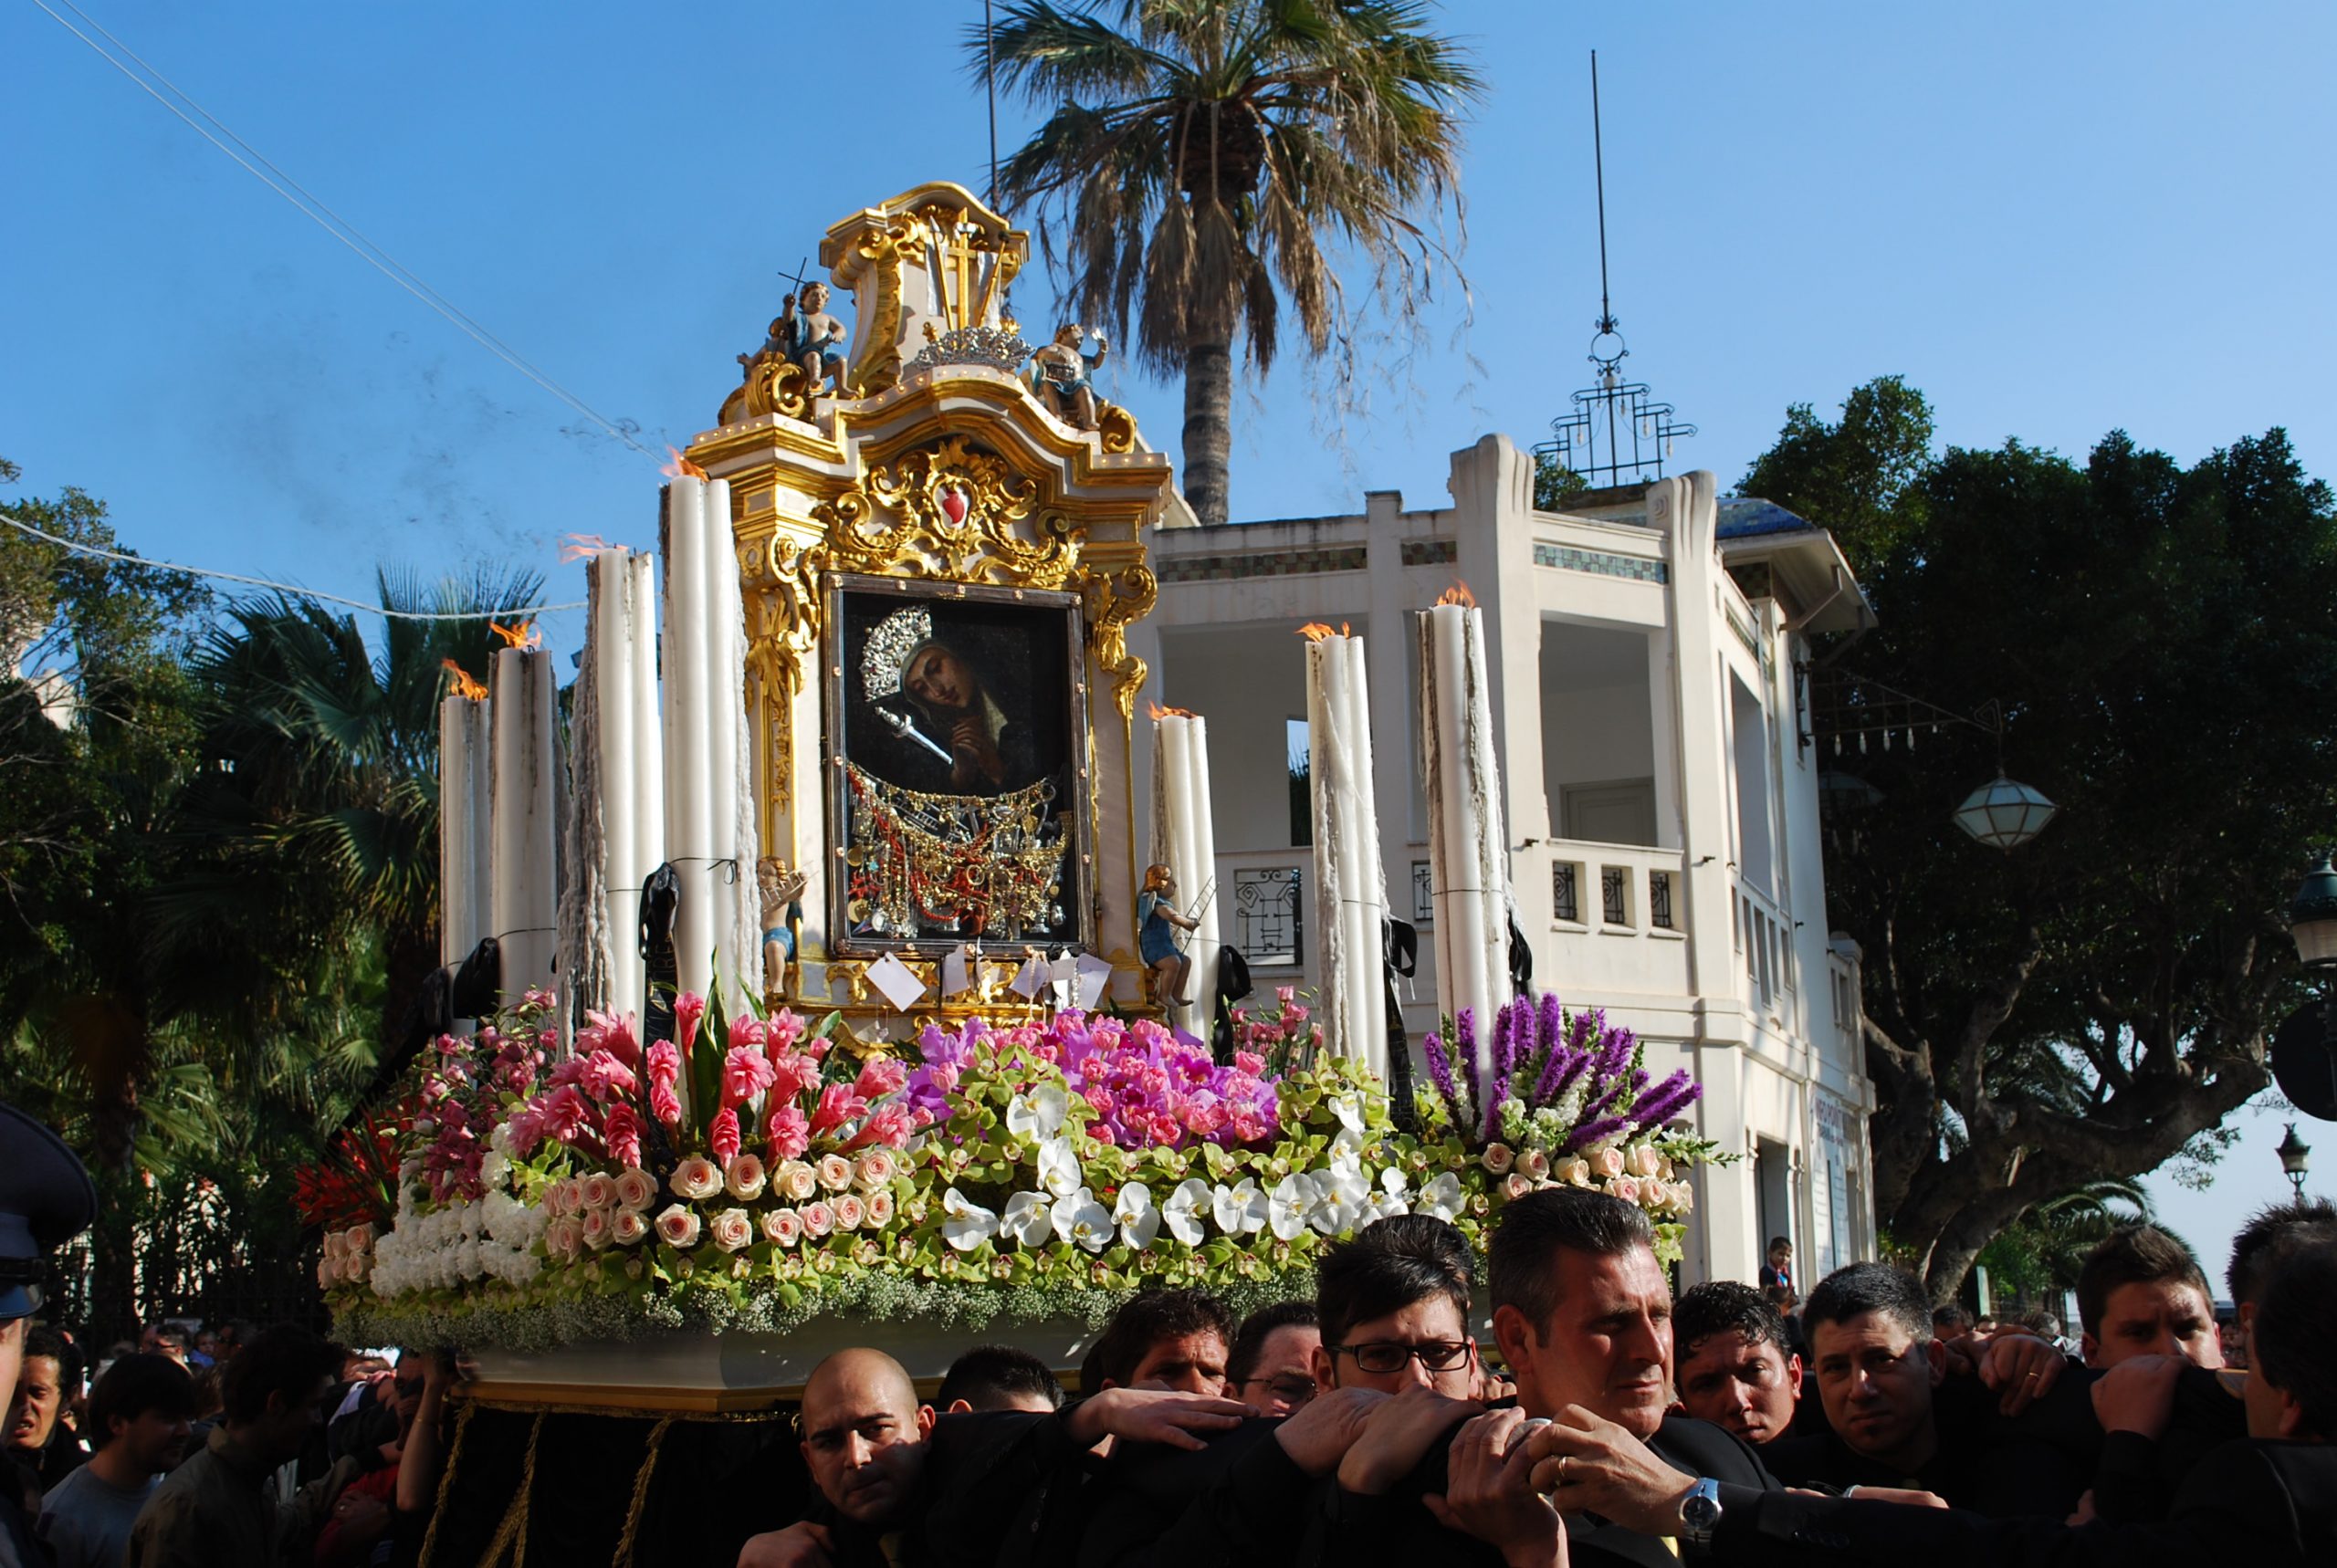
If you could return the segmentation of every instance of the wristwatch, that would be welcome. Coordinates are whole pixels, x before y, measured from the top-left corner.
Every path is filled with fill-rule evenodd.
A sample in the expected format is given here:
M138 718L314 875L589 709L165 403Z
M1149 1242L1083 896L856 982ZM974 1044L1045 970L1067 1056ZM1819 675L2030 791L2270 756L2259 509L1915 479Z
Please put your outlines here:
M1712 1478L1702 1478L1696 1481L1682 1503L1682 1541L1702 1549L1709 1549L1722 1516L1722 1508L1719 1499L1719 1483Z

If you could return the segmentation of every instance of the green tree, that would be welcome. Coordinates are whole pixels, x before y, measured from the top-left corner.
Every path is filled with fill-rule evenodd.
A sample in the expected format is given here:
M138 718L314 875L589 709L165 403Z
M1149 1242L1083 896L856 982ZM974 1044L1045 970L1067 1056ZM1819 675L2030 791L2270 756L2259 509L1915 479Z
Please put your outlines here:
M1864 570L1881 626L1842 660L1854 672L1961 714L2003 705L2002 764L2061 808L2042 837L2006 855L1975 845L1950 824L1950 812L1999 760L1986 733L1960 727L1840 761L1883 792L1829 848L1831 915L1865 950L1867 1063L1880 1103L1871 1125L1878 1215L1917 1256L1936 1297L1951 1295L1985 1244L2028 1209L2101 1178L2134 1177L2180 1155L2213 1159L2227 1114L2266 1085L2265 1034L2305 990L2282 915L2311 845L2337 835L2337 788L2325 716L2337 711L2337 517L2328 486L2304 475L2279 429L2184 466L2113 433L2081 465L2014 442L1996 451L1952 450L1901 476L1909 439L1866 442L1871 473L1834 452L1797 471L1824 477L1779 497L1829 523L1821 495L1838 495L1881 545ZM1787 473L1823 444L1797 417L1749 477Z
M1764 497L1831 529L1854 570L1863 573L1885 560L1900 540L1922 528L1923 497L1919 482L1931 465L1934 420L1924 394L1894 374L1864 382L1846 398L1838 422L1820 421L1808 402L1791 405L1777 442L1753 463L1738 487L1741 494Z
M2074 1290L2086 1258L2119 1227L2156 1218L2146 1193L2136 1179L2121 1177L2100 1180L2038 1204L1993 1238L1976 1258L1996 1294L2032 1303Z
M1277 355L1285 300L1311 355L1354 345L1329 249L1347 246L1370 269L1372 295L1414 322L1441 250L1425 224L1458 195L1461 115L1481 90L1478 76L1456 45L1427 29L1427 7L1412 0L1010 0L988 41L979 26L968 37L973 69L992 58L1001 82L1052 116L1000 169L1000 200L1041 209L1041 237L1072 309L1134 336L1139 360L1158 372L1184 377L1184 495L1203 524L1227 521L1232 345L1245 339L1251 370L1263 377Z

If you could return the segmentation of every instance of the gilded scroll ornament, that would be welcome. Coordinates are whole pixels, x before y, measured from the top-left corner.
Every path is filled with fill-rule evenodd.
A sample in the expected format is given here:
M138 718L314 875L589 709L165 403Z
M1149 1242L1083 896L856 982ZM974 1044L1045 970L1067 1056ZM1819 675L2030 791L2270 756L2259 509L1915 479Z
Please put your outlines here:
M1132 718L1137 696L1148 673L1145 661L1127 652L1126 628L1149 612L1157 601L1158 581L1150 568L1138 562L1115 572L1095 571L1084 574L1083 589L1089 624L1090 644L1098 665L1114 679L1113 696L1125 720Z
M813 519L824 526L829 565L840 570L1047 589L1064 588L1077 567L1085 530L1058 507L1043 506L1038 482L1017 474L1003 459L955 436L871 469L863 485L813 508ZM1027 523L1035 538L1022 538L1019 526Z

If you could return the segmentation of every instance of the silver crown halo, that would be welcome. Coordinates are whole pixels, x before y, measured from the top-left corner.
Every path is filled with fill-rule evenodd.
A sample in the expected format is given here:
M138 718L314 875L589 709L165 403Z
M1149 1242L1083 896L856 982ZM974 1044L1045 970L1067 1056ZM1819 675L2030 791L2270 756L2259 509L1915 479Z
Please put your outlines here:
M905 664L917 648L933 638L930 611L922 605L899 609L882 619L870 633L865 647L861 664L865 697L872 702L895 695L900 690Z
M908 368L912 371L965 364L983 365L1014 374L1032 352L1032 346L1023 340L1014 326L977 325L952 329L939 333L921 350Z

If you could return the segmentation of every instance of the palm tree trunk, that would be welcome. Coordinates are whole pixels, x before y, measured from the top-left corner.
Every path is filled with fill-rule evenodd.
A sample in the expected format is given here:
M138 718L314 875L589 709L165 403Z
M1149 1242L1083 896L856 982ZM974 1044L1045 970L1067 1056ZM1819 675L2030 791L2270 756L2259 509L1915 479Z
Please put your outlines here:
M1182 435L1185 499L1202 525L1221 525L1229 521L1228 468L1230 456L1231 329L1211 332L1188 345L1185 368L1185 412Z

